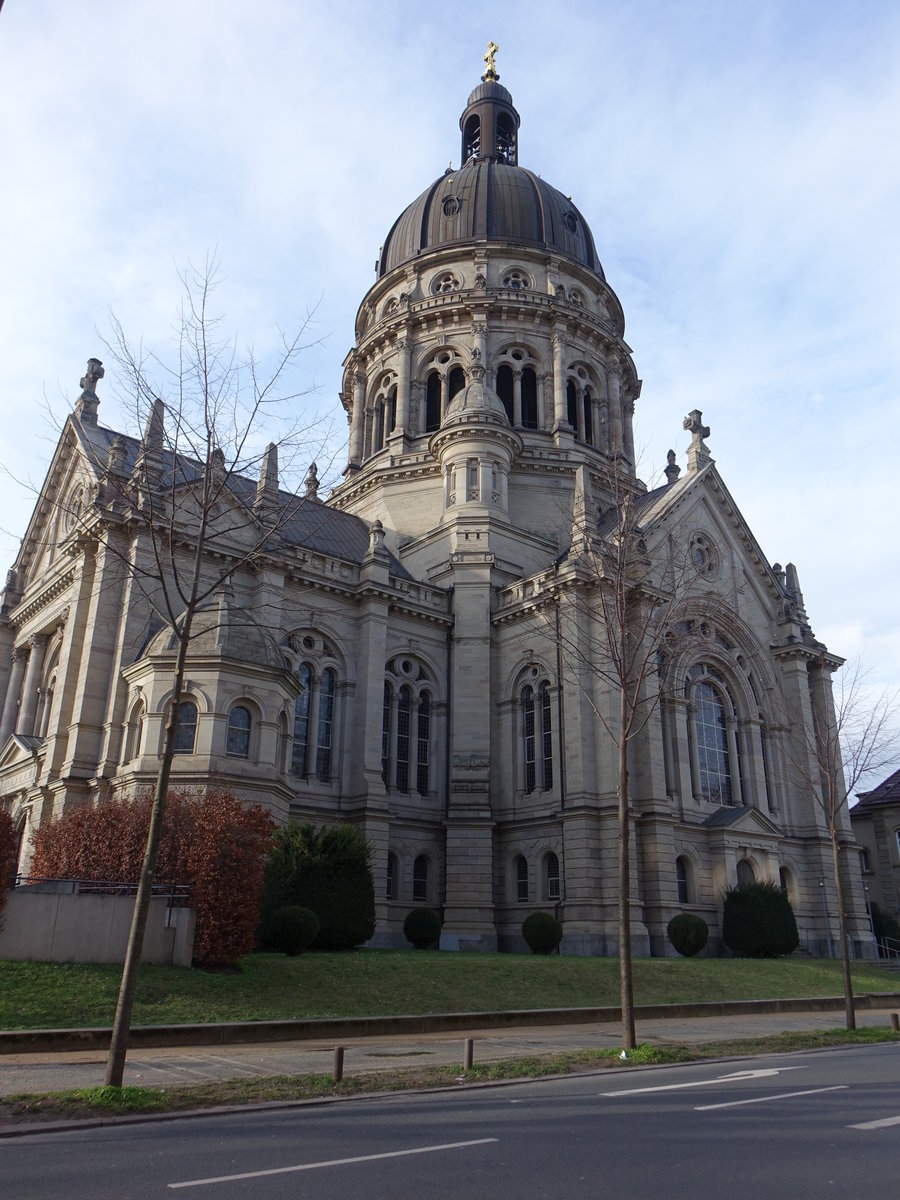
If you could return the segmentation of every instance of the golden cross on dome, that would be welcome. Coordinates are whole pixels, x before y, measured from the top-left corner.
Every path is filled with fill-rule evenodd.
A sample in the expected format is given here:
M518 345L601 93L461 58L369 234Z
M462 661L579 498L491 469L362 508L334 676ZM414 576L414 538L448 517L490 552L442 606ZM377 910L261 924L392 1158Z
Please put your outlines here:
M495 56L499 50L499 46L492 41L489 41L486 54L483 56L483 60L486 64L486 70L482 77L483 82L499 80L499 75L496 70L495 61Z

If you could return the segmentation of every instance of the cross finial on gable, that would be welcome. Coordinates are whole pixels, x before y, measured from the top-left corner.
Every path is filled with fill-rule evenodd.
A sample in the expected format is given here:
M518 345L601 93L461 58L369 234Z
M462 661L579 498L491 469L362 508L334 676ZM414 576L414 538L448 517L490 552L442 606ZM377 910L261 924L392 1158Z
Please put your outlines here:
M683 428L691 433L692 439L687 455L689 473L694 473L712 461L709 450L703 439L710 436L710 428L702 424L702 411L694 409L686 416L683 422Z

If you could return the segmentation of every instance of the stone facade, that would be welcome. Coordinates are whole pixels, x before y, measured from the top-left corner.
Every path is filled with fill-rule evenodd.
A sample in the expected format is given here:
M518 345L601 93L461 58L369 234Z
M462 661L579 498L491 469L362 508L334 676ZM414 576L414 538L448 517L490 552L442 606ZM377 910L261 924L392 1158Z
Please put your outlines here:
M859 793L859 802L849 811L853 833L860 846L861 867L865 886L872 902L877 904L882 911L896 919L900 919L900 771L896 771L875 788L867 792Z
M630 745L634 949L667 954L666 923L683 908L705 916L716 944L723 888L748 874L782 882L793 900L804 943L815 951L827 944L817 879L831 877L823 811L807 793L797 759L813 730L813 705L830 703L830 672L841 663L812 634L794 566L769 565L714 466L700 412L688 415L692 442L683 474L671 454L666 486L651 490L637 477L632 420L641 385L624 333L623 310L602 271L589 227L570 199L518 165L519 115L490 65L461 117L462 157L398 218L381 251L377 280L360 305L341 396L350 428L344 480L323 503L313 478L302 500L278 491L274 453L257 481L236 481L263 521L265 503L293 514L260 561L236 571L201 621L190 649L174 782L200 786L212 776L271 809L278 820L351 821L363 827L373 846L379 945L402 944L402 920L414 904L442 909L446 948L520 948L520 922L537 907L558 913L568 953L615 953L617 892L616 694L595 662L605 637L596 549L626 503L637 513L645 578L667 610L665 652L645 681L645 720ZM100 425L96 385L103 367L92 359L76 410L68 419L19 556L9 574L1 615L0 794L24 833L71 806L133 792L153 779L169 705L174 648L168 632L152 628L129 566L151 552L108 499L159 439L160 410L139 442ZM850 872L853 937L869 944L860 876ZM682 546L691 582L679 589L671 577L672 546ZM269 613L264 631L247 613Z

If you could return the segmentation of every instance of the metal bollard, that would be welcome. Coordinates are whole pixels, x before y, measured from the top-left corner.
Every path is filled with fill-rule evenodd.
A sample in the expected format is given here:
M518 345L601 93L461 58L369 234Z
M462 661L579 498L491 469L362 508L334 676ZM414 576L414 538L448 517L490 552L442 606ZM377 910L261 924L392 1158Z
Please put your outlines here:
M474 1049L474 1040L471 1038L466 1038L464 1044L464 1070L469 1071L473 1065Z
M344 1046L336 1046L334 1050L333 1067L333 1082L338 1083L342 1081L343 1076L344 1054Z
M895 1012L890 1014L892 1031L896 1033L900 1032L900 1014Z

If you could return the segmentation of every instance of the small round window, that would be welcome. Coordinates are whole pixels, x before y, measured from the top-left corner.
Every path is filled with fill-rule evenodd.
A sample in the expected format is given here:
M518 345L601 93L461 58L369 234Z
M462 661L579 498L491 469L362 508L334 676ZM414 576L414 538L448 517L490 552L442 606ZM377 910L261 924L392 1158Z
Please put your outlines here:
M701 532L697 532L692 535L690 542L690 557L695 568L701 576L710 577L714 576L718 569L719 559L715 545L708 534Z
M570 233L574 233L577 231L578 223L577 216L571 211L566 213L564 220L565 226Z
M444 272L436 277L432 283L432 292L437 295L451 293L459 289L461 285L459 278L452 272Z
M455 197L451 196L444 199L442 206L442 212L445 217L453 217L459 212L460 206L460 201Z
M526 290L532 287L532 283L530 277L525 271L519 268L514 268L506 271L502 277L502 286L511 290Z

